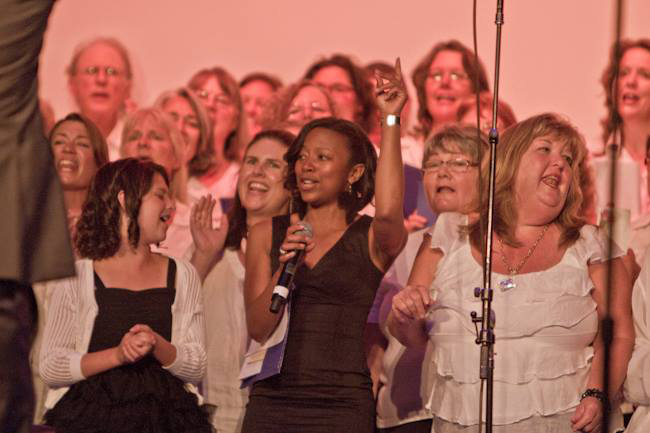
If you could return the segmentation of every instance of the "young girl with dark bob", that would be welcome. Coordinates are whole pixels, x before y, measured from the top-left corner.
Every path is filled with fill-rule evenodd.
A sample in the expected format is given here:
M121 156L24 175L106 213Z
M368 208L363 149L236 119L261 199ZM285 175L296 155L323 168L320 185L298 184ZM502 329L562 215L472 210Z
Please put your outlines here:
M77 276L63 281L54 289L44 334L40 360L42 378L50 388L46 402L46 422L60 432L211 432L210 426L198 403L192 384L201 380L205 367L204 332L199 277L191 264L150 252L150 245L164 240L173 210L167 175L162 167L154 163L128 158L107 164L97 172L77 226L76 246L82 259L76 262Z

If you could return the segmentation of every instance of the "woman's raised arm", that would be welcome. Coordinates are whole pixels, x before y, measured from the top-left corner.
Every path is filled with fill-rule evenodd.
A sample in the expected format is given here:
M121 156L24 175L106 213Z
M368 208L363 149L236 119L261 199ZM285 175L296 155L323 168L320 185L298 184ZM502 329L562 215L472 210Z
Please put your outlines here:
M407 234L404 224L403 204L404 200L404 178L401 152L399 116L408 98L405 85L402 76L399 58L395 62L395 72L391 75L376 73L377 84L376 93L376 101L381 117L382 128L380 153L376 172L375 187L375 216L371 227L369 239L371 256L376 266L385 271L404 246Z

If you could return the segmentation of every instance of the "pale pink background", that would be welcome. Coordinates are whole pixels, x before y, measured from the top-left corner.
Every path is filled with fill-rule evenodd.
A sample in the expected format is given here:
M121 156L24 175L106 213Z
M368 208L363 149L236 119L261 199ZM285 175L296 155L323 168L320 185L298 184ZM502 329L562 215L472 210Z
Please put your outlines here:
M59 118L75 107L67 91L64 70L77 43L94 37L110 35L121 39L131 52L135 73L134 99L141 105L150 104L161 91L186 83L191 74L204 66L223 65L238 78L253 70L271 71L288 83L299 78L310 63L321 55L342 52L352 54L362 63L401 56L404 69L409 73L435 42L455 38L472 46L472 0L329 0L315 1L293 0L108 0L58 0L52 15L44 49L41 76L42 96L52 104ZM592 144L598 143L599 121L603 114L603 94L598 82L613 38L613 0L505 0L500 96L511 105L520 119L544 111L555 111L567 115L581 130ZM494 67L495 28L494 21L496 0L478 0L479 53L489 72L491 84ZM631 37L650 37L650 0L627 0L624 35Z

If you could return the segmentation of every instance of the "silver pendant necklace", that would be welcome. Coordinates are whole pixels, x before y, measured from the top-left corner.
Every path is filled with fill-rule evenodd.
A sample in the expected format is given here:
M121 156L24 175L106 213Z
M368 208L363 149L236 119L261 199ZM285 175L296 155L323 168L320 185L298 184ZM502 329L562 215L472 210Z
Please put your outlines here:
M499 282L499 286L502 292L506 292L517 287L514 281L514 277L523 267L528 260L532 255L536 248L543 238L550 226L550 224L546 224L536 240L529 249L527 253L517 266L512 267L505 256L503 243L500 237L498 239L500 247L500 253L502 261L509 273L509 277Z

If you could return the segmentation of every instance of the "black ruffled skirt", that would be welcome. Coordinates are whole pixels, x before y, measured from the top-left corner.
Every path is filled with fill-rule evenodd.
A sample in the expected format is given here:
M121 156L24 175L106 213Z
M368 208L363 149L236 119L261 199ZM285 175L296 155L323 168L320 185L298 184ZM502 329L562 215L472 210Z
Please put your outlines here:
M133 364L116 368L94 376L73 385L53 408L45 414L45 423L55 428L57 433L210 433L212 429L208 421L207 415L198 405L197 396L186 389L183 382L161 367L151 356Z

